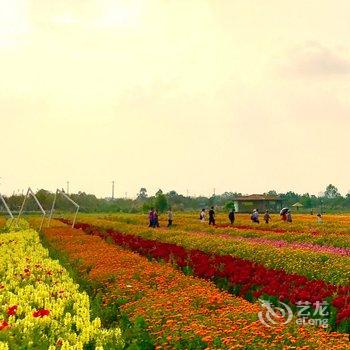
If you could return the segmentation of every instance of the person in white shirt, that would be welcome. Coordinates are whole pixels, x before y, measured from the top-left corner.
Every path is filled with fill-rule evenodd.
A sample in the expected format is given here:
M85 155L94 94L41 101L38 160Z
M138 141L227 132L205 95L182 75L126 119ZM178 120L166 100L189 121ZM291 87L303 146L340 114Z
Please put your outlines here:
M168 227L172 226L173 222L173 212L171 208L169 208L168 213L168 223L167 227Z
M206 217L205 209L202 209L201 213L200 211L200 220L201 222L205 222L205 215Z

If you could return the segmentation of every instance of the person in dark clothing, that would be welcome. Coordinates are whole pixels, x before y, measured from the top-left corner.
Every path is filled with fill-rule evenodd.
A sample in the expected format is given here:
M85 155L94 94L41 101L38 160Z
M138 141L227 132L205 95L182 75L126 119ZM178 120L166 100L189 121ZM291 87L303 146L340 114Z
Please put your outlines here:
M160 227L159 223L159 219L157 210L155 210L154 213L154 227Z
M209 211L209 225L213 224L211 225L215 226L215 214L214 207L210 207L212 208Z
M230 209L229 214L228 216L231 223L232 224L233 224L235 220L235 216L234 209Z
M151 209L148 216L149 216L149 227L155 227L155 213L154 208L151 208Z
M269 212L267 209L264 215L264 219L266 224L268 224L270 219L271 219L271 215L270 217Z

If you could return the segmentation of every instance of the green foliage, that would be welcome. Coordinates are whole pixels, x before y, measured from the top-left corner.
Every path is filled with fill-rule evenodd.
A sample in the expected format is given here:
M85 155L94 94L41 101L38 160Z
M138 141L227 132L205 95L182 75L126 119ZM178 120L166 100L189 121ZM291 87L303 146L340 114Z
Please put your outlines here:
M230 201L225 204L225 209L228 210L235 209L234 201Z
M341 196L338 190L334 185L330 184L327 187L325 192L324 195L326 198L335 199L333 198L341 197Z
M145 187L142 187L138 193L136 199L118 198L112 200L109 198L98 198L94 195L83 192L79 192L75 194L70 194L71 198L80 205L80 212L107 212L105 213L126 212L132 213L141 212L147 212L153 207L163 213L170 205L174 211L197 210L214 206L219 210L222 209L228 210L233 207L232 203L236 197L241 195L241 193L235 192L225 192L220 195L212 195L211 197L199 196L194 197L181 195L174 190L164 193L160 190L153 196L149 196ZM331 184L327 186L324 194L317 196L307 193L301 195L291 191L278 194L281 199L284 206L290 206L299 201L303 206L299 211L305 211L310 212L310 210L328 212L338 212L350 210L350 193L343 198L335 186ZM54 194L41 188L36 194L46 211L50 211ZM72 212L73 214L74 209L71 203L61 196L58 195L56 203L56 213L63 212ZM5 198L11 210L18 211L24 199L24 195L13 195ZM29 197L25 209L26 212L38 211L38 207L33 198ZM277 194L276 190L271 190L266 193L273 196Z
M123 332L123 334L126 344L125 349L132 350L149 350L154 349L154 343L149 334L147 330L147 325L142 317L138 317L135 322L131 322L127 316L128 315L122 314L120 321L120 326Z
M168 202L166 196L162 193L161 189L159 192L158 190L155 200L154 205L156 209L160 212L165 212L168 207Z
M144 200L148 198L146 197L148 197L146 188L142 187L139 192L137 196L138 201L139 200Z

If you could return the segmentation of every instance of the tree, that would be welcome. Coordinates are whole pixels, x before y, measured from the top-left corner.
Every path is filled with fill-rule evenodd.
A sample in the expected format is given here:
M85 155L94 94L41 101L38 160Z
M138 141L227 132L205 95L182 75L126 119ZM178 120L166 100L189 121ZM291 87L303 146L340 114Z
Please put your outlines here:
M163 192L160 188L156 193L155 195L157 196L161 194L163 194Z
M53 201L54 195L48 191L43 189L40 189L36 194L37 198L41 204L44 209L49 210L51 207Z
M174 198L179 196L177 192L175 190L171 190L171 191L167 193L167 196L170 198Z
M329 199L333 199L341 196L338 190L334 185L330 184L326 188L324 196Z
M158 190L155 200L155 207L158 211L163 212L168 208L168 202L166 196L162 193L161 189L159 192Z
M275 196L279 195L277 193L277 191L273 190L269 190L267 193L267 195Z
M139 192L137 196L138 201L139 200L144 200L148 198L146 197L148 197L146 188L142 187Z
M313 204L312 200L309 194L310 193L305 193L307 194L303 194L300 199L301 205L302 203L305 208L312 208L312 204Z
M235 206L234 201L230 201L226 203L224 207L228 210L235 209Z

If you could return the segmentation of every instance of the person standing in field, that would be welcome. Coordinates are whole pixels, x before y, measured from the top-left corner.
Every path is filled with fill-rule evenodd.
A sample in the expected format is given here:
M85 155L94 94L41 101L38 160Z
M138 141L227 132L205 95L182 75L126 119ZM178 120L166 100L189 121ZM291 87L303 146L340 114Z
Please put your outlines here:
M205 222L205 215L206 217L205 209L202 209L200 213L200 214L199 218L201 222Z
M323 214L319 213L317 215L317 221L318 223L322 223L322 215Z
M231 225L233 224L235 220L235 215L233 207L231 210L230 208L229 215L228 215Z
M292 222L292 218L291 211L289 210L287 211L286 220L288 222Z
M167 227L168 227L172 226L173 222L173 212L171 208L171 206L168 211L168 223Z
M154 208L151 208L151 209L148 216L149 218L149 227L155 227L154 222L155 224L155 213Z
M259 225L259 214L258 209L254 209L252 215L251 214L251 219L253 223L258 223Z
M215 213L213 205L209 211L209 225L213 224L211 225L215 226Z
M269 212L267 209L264 215L264 219L266 224L268 224L270 219L271 219L270 214L269 216Z
M160 227L159 220L159 218L157 210L154 210L154 227Z

